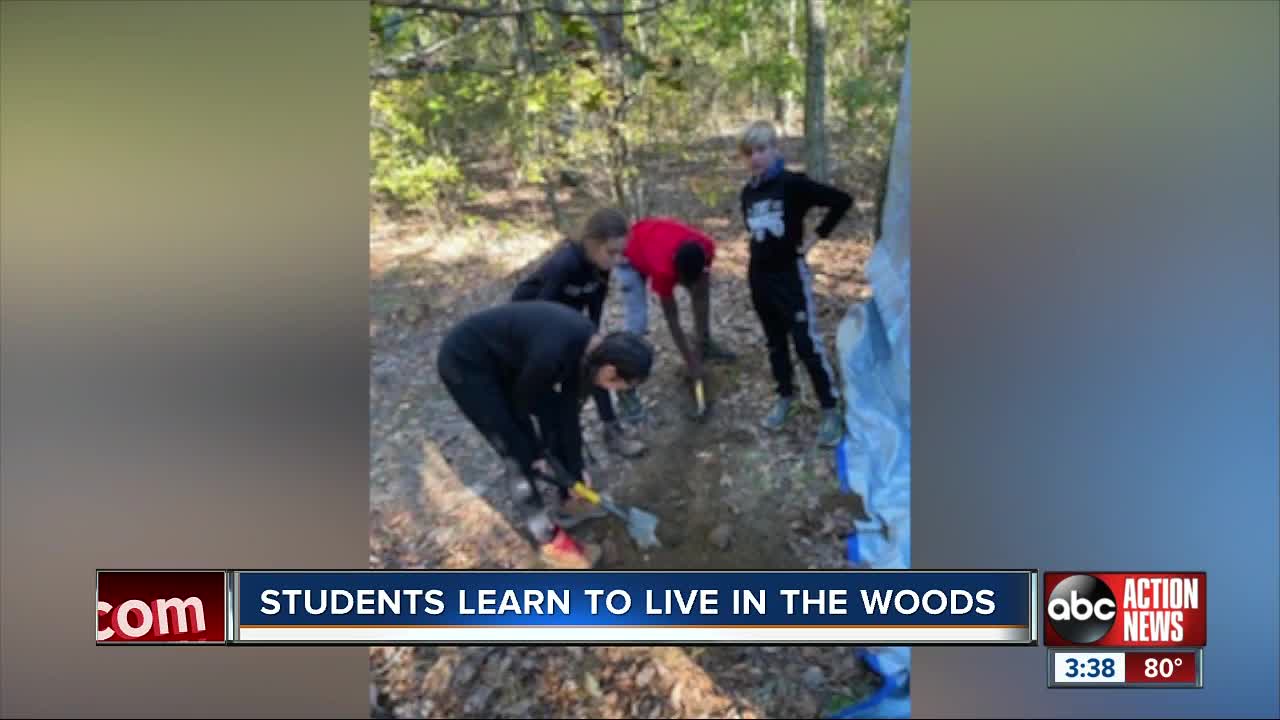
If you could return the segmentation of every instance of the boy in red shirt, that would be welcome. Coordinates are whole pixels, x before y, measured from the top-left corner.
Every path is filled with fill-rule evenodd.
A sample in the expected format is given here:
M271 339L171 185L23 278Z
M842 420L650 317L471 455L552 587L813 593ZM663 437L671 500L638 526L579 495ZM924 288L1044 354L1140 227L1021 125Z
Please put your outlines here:
M715 254L715 244L705 233L671 218L653 217L639 220L631 228L623 258L616 267L623 291L626 331L645 336L648 328L648 302L645 287L646 281L659 299L668 328L685 364L688 376L694 380L703 378L703 361L732 361L736 356L711 340L709 324L710 288L710 270ZM692 300L696 337L692 343L687 339L681 326L674 290L677 285L685 288ZM619 404L624 416L634 420L642 416L643 408L634 391L619 394Z

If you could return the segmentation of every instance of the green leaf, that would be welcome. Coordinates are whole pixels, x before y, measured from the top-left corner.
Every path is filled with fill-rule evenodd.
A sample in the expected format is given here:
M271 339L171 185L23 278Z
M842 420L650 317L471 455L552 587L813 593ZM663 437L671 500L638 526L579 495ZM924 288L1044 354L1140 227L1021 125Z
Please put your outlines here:
M861 702L866 697L857 697L843 693L833 693L827 700L824 708L822 712L822 716L829 716L837 713L846 708Z
M594 41L595 37L594 30L588 21L584 18L576 16L572 16L564 19L562 22L562 28L566 35L577 40L590 41Z
M603 110L605 106L605 93L601 90L592 93L583 101L581 105L583 109L589 112L599 112Z

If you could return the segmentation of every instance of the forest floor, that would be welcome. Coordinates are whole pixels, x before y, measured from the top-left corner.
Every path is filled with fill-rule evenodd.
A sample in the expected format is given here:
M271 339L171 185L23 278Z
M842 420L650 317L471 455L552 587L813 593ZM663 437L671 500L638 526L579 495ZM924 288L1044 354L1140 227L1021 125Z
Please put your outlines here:
M845 567L845 539L862 507L857 497L840 494L832 451L815 446L818 412L803 366L796 366L802 409L782 432L770 434L758 425L773 398L763 335L751 307L746 282L747 244L735 200L744 175L730 138L719 138L692 148L683 168L667 166L653 196L654 214L674 216L707 230L718 242L712 293L713 335L739 354L736 364L709 366L709 416L700 423L687 418L691 396L679 377L680 361L652 295L649 336L659 350L653 375L642 391L650 419L634 430L651 448L641 459L623 460L605 451L593 404L584 406L583 421L596 486L659 515L663 548L638 552L617 522L603 518L575 529L575 536L603 545L602 569L796 569ZM537 568L536 552L517 527L496 456L457 412L435 373L435 352L445 331L470 312L506 301L514 283L558 242L538 188L509 189L497 182L466 209L471 219L446 226L437 220L375 217L371 229L370 343L371 566L381 568ZM837 709L873 689L849 647L742 647L565 647L373 648L371 696L375 714L398 717L450 716L543 717L810 717ZM845 152L833 181L855 195L855 206L833 236L810 252L821 329L833 359L836 327L851 304L868 297L863 267L870 251L878 164ZM575 219L588 211L590 203L566 188L559 199ZM605 313L605 327L622 327L616 280ZM693 189L718 183L725 187L710 206ZM797 140L783 143L788 157L801 157ZM688 298L680 293L682 319L691 324ZM841 154L840 138L833 138L833 155Z

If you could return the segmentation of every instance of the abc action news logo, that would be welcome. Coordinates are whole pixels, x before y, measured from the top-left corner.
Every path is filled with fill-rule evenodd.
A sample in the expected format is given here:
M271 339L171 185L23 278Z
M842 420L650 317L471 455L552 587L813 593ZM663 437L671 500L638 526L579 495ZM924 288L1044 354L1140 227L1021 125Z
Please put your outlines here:
M1045 645L1050 646L1155 647L1204 647L1206 640L1206 573L1182 572L1178 573L1046 573L1044 593L1045 610L1044 625Z

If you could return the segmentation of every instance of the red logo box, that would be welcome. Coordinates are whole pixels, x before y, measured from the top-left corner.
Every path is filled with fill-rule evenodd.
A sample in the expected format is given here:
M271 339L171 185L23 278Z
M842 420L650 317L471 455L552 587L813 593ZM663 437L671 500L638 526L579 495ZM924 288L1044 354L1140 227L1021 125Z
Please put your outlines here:
M1206 597L1206 574L1202 572L1143 573L1069 573L1049 572L1044 575L1044 637L1046 646L1131 647L1203 647L1206 643L1207 626Z
M96 644L225 644L227 640L227 574L223 571L118 571L99 570L97 574L96 615Z

